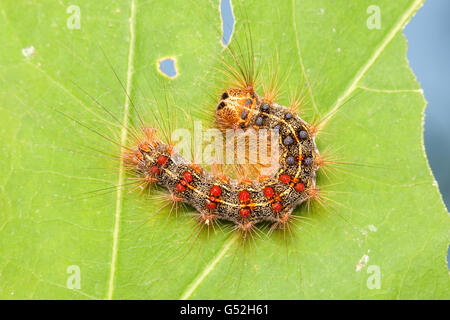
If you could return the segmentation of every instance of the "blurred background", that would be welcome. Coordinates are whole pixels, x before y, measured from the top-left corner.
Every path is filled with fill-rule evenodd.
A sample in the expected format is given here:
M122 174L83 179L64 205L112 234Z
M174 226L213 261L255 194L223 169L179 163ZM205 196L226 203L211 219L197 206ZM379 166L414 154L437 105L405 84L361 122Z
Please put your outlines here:
M428 105L426 111L424 140L425 138L425 147L431 168L437 181L445 203L448 209L450 202L450 94L450 0L427 0L424 5L411 20L403 31L408 41L408 51L407 55L411 66L424 92ZM447 256L449 262L450 255L450 250Z

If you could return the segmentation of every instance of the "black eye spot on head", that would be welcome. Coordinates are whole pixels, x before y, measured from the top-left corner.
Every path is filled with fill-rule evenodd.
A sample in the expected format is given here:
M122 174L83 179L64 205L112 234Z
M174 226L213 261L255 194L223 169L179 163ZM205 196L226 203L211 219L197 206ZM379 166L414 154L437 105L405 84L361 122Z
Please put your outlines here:
M250 99L246 99L245 104L246 108L247 107L252 104L252 100Z
M245 127L245 123L243 122L244 123L240 123L240 126L243 130Z
M227 92L224 92L221 97L222 100L224 100L228 98L229 96Z
M269 105L266 103L264 103L261 109L262 111L267 112L269 109Z
M289 120L290 119L292 118L292 114L289 112L285 114L285 119Z
M219 110L223 108L224 106L225 108L225 103L224 102L220 102L217 107L217 110Z
M248 116L247 110L243 109L245 110L242 110L241 117L244 121L245 120L247 119L247 114Z

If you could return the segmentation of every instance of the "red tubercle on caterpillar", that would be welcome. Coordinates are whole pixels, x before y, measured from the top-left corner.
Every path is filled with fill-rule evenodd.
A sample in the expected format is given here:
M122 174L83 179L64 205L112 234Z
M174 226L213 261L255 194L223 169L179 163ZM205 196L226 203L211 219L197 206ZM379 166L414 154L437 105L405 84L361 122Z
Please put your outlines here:
M166 156L162 155L160 155L157 159L157 161L158 165L163 166L167 163L168 160Z
M152 165L150 168L151 173L155 176L159 175L161 173L161 169L160 167L165 165L166 164L168 160L166 156L162 155L161 155L157 158L156 165ZM144 144L148 147L149 147L148 144ZM139 147L140 149L141 147L142 143Z
M217 203L216 202L220 196L222 192L221 188L217 185L213 185L210 190L211 197L210 195L209 199L206 201L206 205L207 209L212 210L213 210L217 207Z
M244 208L240 209L240 214L242 218L247 218L250 214L250 209L248 208Z
M240 202L246 204L250 206L254 205L248 202L250 202L250 193L246 190L241 190L239 193L238 197ZM245 208L241 208L239 211L240 216L245 219L246 218L251 215L251 211L250 207L243 207Z
M250 199L250 195L248 191L244 190L242 190L241 192L240 190L239 196L239 200L242 202L248 202Z
M291 182L291 178L290 176L286 174L283 174L279 176L279 180L283 183L285 184L289 184L290 180Z
M187 187L189 186L189 182L192 182L193 180L192 174L188 171L187 171L183 173L183 174L179 181L179 182L176 186L176 190L181 193L185 192Z
M305 188L304 189L304 184L300 182L296 183L294 188L295 188L296 191L301 193L302 192L303 192Z
M193 181L193 179L192 174L188 171L187 171L183 173L183 177L186 182L188 182L188 183Z
M160 173L160 169L155 165L154 165L151 167L151 171L154 175L158 175Z
M280 212L281 211L283 207L281 203L277 201L278 202L274 202L273 201L272 206L273 211L278 212Z
M212 210L216 208L217 204L213 201L212 202L209 198L206 202L206 207L210 210Z
M215 185L211 188L210 193L210 194L216 197L219 197L221 195L222 191L220 187L216 185Z
M186 191L186 187L184 186L182 185L184 184L178 183L176 186L176 190L181 193L185 192Z
M265 198L270 198L274 195L274 191L272 187L267 187L269 186L265 187L263 191L265 196L267 197Z

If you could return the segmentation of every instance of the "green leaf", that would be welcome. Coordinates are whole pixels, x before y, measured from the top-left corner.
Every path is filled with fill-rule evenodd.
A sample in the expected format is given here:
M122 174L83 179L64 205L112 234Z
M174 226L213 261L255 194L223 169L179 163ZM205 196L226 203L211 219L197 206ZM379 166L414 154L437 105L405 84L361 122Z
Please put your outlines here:
M54 1L2 2L0 6L0 38L3 46L0 52L0 137L2 141L0 164L0 297L24 299L56 298L61 299L226 299L324 299L447 299L450 293L449 276L445 259L448 242L449 219L425 156L423 144L423 119L426 102L406 59L406 42L401 31L423 1L391 0L339 2L319 0L245 1L245 10L236 10L243 5L234 4L237 27L244 19L244 11L251 23L253 40L261 57L268 61L278 51L281 71L292 70L284 89L298 88L303 74L312 85L306 89L312 111L317 108L322 116L330 114L325 134L318 136L319 149L337 149L341 157L354 165L339 165L327 179L323 174L319 180L330 199L309 213L303 208L295 212L309 218L294 225L295 237L284 240L282 234L255 240L255 244L244 250L233 234L218 231L207 238L202 235L194 242L196 235L193 219L189 215L169 216L161 201L138 195L130 188L114 189L117 183L129 181L117 163L105 156L93 156L96 148L114 156L119 154L118 147L58 113L63 112L101 133L121 139L122 127L107 125L114 121L85 94L83 89L97 99L122 121L125 112L136 122L136 114L111 70L107 58L139 107L145 109L149 98L162 96L160 88L165 81L157 70L157 60L169 56L176 58L179 76L171 81L169 90L183 108L202 109L208 102L204 88L211 74L212 58L221 54L219 1L150 1L133 0L129 2L75 1L81 12L80 29L69 29L74 11L67 12L69 5ZM380 7L381 29L368 29L369 5ZM178 125L183 126L183 116L178 112ZM380 288L373 286L379 273ZM168 117L175 116L175 108L170 108ZM79 288L75 277L80 271Z

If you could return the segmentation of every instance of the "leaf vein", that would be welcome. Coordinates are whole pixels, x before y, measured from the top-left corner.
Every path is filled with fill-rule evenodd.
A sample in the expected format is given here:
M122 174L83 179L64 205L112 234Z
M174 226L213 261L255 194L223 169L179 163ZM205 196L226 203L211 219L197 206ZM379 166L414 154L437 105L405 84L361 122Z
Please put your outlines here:
M388 32L386 36L370 57L362 67L358 71L349 85L342 95L338 97L334 105L327 114L326 114L322 123L323 125L331 119L333 115L337 112L339 108L352 93L358 88L358 84L363 77L374 64L378 58L387 46L397 34L404 26L408 20L413 14L422 4L424 0L416 0L408 9L399 19L394 25L392 29Z
M127 141L128 131L127 127L130 110L130 100L128 96L131 89L133 70L134 47L135 43L135 21L136 11L135 0L131 0L131 4L129 24L130 32L129 50L128 54L126 86L124 108L120 142L123 146ZM118 188L117 191L116 206L114 218L113 240L111 257L110 272L108 284L107 300L111 300L113 296L115 279L115 274L117 261L120 224L120 220L123 200L122 188ZM123 185L125 169L123 159L121 159L119 167L118 181L117 185L119 186Z

